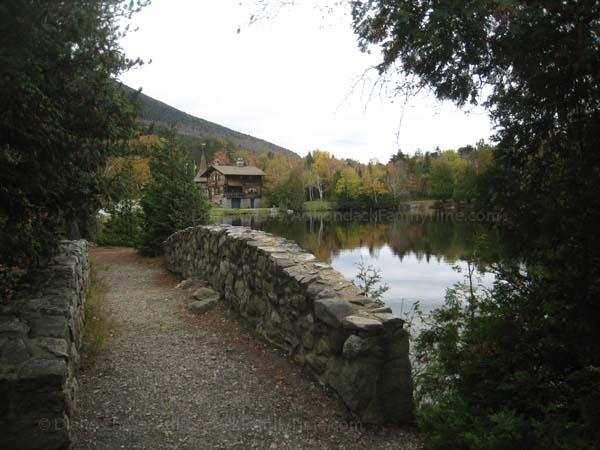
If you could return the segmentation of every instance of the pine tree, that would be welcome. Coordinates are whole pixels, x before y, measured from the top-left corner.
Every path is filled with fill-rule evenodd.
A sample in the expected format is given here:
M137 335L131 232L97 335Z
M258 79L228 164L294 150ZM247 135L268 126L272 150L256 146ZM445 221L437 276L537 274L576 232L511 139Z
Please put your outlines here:
M143 192L141 204L145 214L145 221L141 249L144 254L151 255L161 254L161 247L164 240L174 232L190 226L206 223L208 219L208 203L204 196L194 182L194 166L192 157L180 148L173 135L165 139L163 144L157 148L150 161L151 180Z

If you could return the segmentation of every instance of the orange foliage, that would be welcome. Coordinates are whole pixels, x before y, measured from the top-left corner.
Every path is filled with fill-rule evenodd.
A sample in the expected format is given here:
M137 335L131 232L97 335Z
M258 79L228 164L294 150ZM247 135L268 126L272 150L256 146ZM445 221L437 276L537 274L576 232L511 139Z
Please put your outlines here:
M232 164L232 162L228 154L225 150L219 150L213 154L213 161L218 160L220 165L228 165Z

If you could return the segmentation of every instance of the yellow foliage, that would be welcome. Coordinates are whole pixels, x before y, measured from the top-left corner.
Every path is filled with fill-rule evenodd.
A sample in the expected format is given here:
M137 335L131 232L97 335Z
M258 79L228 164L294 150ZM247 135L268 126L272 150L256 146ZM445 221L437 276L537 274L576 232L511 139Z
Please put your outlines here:
M302 164L302 160L297 158L292 157L281 154L277 154L271 159L266 161L265 174L265 188L267 191L271 190L276 186L282 185L288 178L291 172Z
M131 165L132 174L136 184L139 187L144 186L150 179L149 157L130 156L132 157L117 157L110 160L107 166L106 175L113 176L128 170Z
M388 192L388 188L386 184L386 180L387 172L385 166L378 164L369 164L363 174L362 179L362 191L376 202L377 202L379 196Z

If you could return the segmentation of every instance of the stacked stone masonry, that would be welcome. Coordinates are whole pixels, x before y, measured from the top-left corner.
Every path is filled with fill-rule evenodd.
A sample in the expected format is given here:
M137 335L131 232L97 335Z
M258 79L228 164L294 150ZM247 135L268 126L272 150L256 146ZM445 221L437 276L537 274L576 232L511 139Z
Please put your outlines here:
M202 278L221 294L225 302L245 319L268 341L290 353L296 361L310 369L322 383L333 389L352 412L362 421L368 423L410 423L413 418L413 404L411 371L408 354L408 334L401 319L392 315L390 310L365 297L360 290L329 265L317 261L313 255L305 252L296 244L285 239L245 227L235 227L227 225L213 225L189 228L172 235L164 244L167 265L169 269L185 278Z
M20 287L9 303L0 305L0 447L8 449L65 449L71 446L70 419L74 410L77 391L77 381L76 377L83 334L84 306L89 280L88 248L86 241L62 241L60 245L60 252L48 266L32 274Z

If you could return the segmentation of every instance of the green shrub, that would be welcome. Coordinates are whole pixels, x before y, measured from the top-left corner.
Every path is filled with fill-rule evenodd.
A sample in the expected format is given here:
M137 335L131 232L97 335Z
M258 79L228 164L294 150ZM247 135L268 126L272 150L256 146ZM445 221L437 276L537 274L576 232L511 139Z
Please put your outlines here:
M491 292L472 296L468 286L460 284L448 290L445 305L424 319L426 326L416 341L417 369L415 378L418 423L424 437L425 449L483 449L487 450L554 449L598 449L600 435L600 369L590 366L581 369L568 350L569 337L559 319L554 318L548 304L544 305L538 296L540 292L549 293L551 289L543 275L532 269L526 277L515 267L497 274L498 280Z
M360 261L356 264L358 271L355 278L352 282L363 291L366 297L376 300L380 306L384 306L385 304L382 299L384 294L389 290L389 285L386 283L382 283L382 270L371 265L367 265L362 257L361 257Z
M144 222L144 213L134 200L127 200L121 202L117 205L115 205L108 210L110 217L102 226L102 230L96 240L99 245L112 245L136 247L140 245L141 241Z

